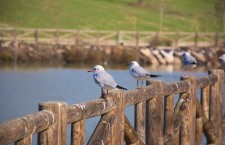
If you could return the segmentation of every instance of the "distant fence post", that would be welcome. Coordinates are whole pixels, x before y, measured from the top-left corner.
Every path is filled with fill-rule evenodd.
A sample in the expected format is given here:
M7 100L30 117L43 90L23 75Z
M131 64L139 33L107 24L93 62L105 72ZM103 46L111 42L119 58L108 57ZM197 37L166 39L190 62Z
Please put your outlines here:
M139 45L139 31L136 31L136 49L138 49Z
M219 38L218 32L216 32L215 37L215 42L214 46L217 47L218 46L218 42Z
M197 47L198 45L198 33L196 31L194 38L194 46Z
M120 32L118 30L116 33L116 46L118 46L120 42Z
M77 30L76 33L75 40L75 44L78 45L80 44L80 30Z
M223 123L223 93L224 75L224 71L220 70L213 70L208 73L212 74L210 73L217 75L218 77L218 82L217 82L213 85L210 86L210 92L209 109L209 119L212 123L215 129L215 134L217 138L217 142L216 145L221 145L223 142Z
M54 113L54 124L48 129L38 134L38 145L66 145L66 138L67 120L67 103L63 102L44 102L39 104L39 110L48 110Z
M59 31L60 30L56 29L55 34L55 44L59 44Z
M34 40L36 46L38 43L38 29L36 28L34 32Z
M17 57L18 53L17 50L18 52L18 43L17 32L17 28L15 27L13 32L13 36L14 48L14 64L16 67L17 63L17 59L18 55Z

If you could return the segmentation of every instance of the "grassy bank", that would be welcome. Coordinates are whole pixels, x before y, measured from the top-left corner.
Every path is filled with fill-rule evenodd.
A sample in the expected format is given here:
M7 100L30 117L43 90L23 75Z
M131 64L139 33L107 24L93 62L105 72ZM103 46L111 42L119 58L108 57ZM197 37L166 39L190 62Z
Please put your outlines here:
M222 32L222 22L216 14L215 11L215 5L218 0L165 0L161 3L162 0L146 0L146 5L141 7L135 4L136 0L84 0L86 1L78 0L66 0L68 1L60 0L55 1L53 0L11 0L3 1L0 1L1 8L0 11L0 23L6 24L10 26L25 27L52 28L84 29L114 30L128 30L151 31L158 31L160 26L160 6L164 6L163 24L162 31L213 31Z

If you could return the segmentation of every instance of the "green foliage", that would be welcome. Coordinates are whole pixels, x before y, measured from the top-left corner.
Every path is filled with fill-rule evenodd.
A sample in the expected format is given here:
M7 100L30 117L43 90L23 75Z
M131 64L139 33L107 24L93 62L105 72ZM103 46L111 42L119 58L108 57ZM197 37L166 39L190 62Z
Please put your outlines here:
M215 11L216 0L145 0L145 6L135 5L136 0L65 0L16 0L1 0L0 3L1 7L0 12L0 25L2 22L11 26L24 27L51 28L85 29L112 30L128 30L151 31L159 31L160 13L160 8L164 8L163 23L163 31L215 31L219 32L222 31L222 20L217 17L217 13Z

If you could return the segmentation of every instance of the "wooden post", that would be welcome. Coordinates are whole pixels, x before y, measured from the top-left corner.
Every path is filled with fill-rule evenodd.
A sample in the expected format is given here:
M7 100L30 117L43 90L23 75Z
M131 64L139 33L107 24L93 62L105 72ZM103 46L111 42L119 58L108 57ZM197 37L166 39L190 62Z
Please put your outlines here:
M109 143L109 144L114 145L120 145L124 144L124 122L125 116L124 118L125 114L125 96L123 92L121 91L116 91L115 93L113 92L112 96L109 96L110 99L114 100L114 101L116 108L115 107L112 111L117 115L116 123L115 125L112 129L112 137L110 142Z
M219 37L218 32L216 32L215 37L215 41L214 46L217 47L218 45Z
M15 26L13 34L14 36L13 35L14 39L13 37L14 47L14 65L17 66L17 57L18 53L17 55L18 51L17 53L18 49L18 45L17 34L17 30Z
M213 70L208 73L210 73L214 74L218 76L218 82L213 85L210 86L210 90L209 113L209 119L212 123L214 127L216 132L215 132L217 139L216 145L221 145L223 142L223 132L222 128L223 114L223 91L224 75L224 71L222 70Z
M209 118L209 92L210 94L209 90L209 86L202 88L201 91L201 104L205 115L208 120Z
M34 32L34 42L37 49L38 43L38 29L36 28Z
M198 45L198 33L197 32L195 33L194 42L195 42L194 45L196 48Z
M71 145L84 145L85 129L85 119L82 120L71 124Z
M16 141L15 145L32 145L32 135L29 135L29 136L18 141Z
M140 48L139 47L139 31L136 31L136 49Z
M98 145L102 144L106 145L110 144L109 141L112 136L112 128L115 126L116 120L117 119L115 114L112 111L108 113L103 115L102 116L92 135L87 144L87 145L100 144Z
M181 80L189 80L191 87L187 93L191 95L190 96L187 101L188 101L187 106L188 109L186 109L182 118L181 131L180 137L180 141L182 145L194 145L195 143L195 132L196 114L196 96L197 82L195 78L193 77L181 77Z
M179 32L176 32L175 45L176 49L178 46L179 34Z
M168 96L167 95L164 99L164 107L165 105L164 110L164 136L168 137L167 138L167 141L165 142L173 142L174 130L174 96L172 95Z
M159 81L150 81L151 84L156 83L156 88L158 93L159 91L159 95L157 97L150 100L147 100L146 107L146 144L149 145L163 145L163 115L164 107L163 109L164 98L165 97L160 94L163 94L163 82ZM149 85L149 82L148 83Z
M67 103L63 102L44 102L39 104L39 110L48 110L54 113L54 125L50 128L38 134L38 145L66 145L66 138L67 120Z
M125 115L124 127L125 137L126 145L145 145L139 137L137 133L132 126L126 116Z
M59 31L60 30L56 29L55 34L55 44L59 44Z
M120 32L118 30L116 33L116 46L118 46L120 42Z
M97 31L96 34L96 46L99 47L99 39L100 35L99 37L99 31Z
M195 145L202 145L202 141L203 127L203 120L200 116L200 118L196 118L196 130L195 137L196 137L195 140L196 138Z
M145 142L145 136L146 120L146 101L136 104L135 105L135 112L134 117L135 115L135 121L134 123L135 129L137 132L137 133L144 144Z
M77 30L76 32L76 36L75 41L76 45L79 45L80 43L80 30Z

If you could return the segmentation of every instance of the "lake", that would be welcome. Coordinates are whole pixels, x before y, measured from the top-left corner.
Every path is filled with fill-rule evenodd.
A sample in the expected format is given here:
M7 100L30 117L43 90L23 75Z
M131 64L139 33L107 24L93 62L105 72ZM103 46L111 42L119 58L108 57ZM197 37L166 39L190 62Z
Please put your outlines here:
M38 111L38 105L40 102L53 101L63 101L68 103L69 105L92 100L99 98L100 94L100 89L94 82L92 77L92 73L87 73L87 70L91 68L86 66L80 67L72 66L74 67L54 66L19 66L15 67L11 66L1 66L0 69L0 123ZM178 81L183 74L179 66L152 66L150 67L145 67L153 74L159 74L163 76L160 79L166 82L173 82ZM119 85L123 86L129 89L134 89L136 86L136 81L131 76L128 71L128 67L106 67L106 70L112 75ZM85 142L87 142L95 127L100 117L94 117L96 118L86 120L86 135ZM198 77L207 75L206 69L196 68L194 75ZM133 123L133 108L132 106L126 109L126 113L130 121ZM34 136L33 140L36 141L36 136ZM70 130L69 125L68 127L68 133Z

